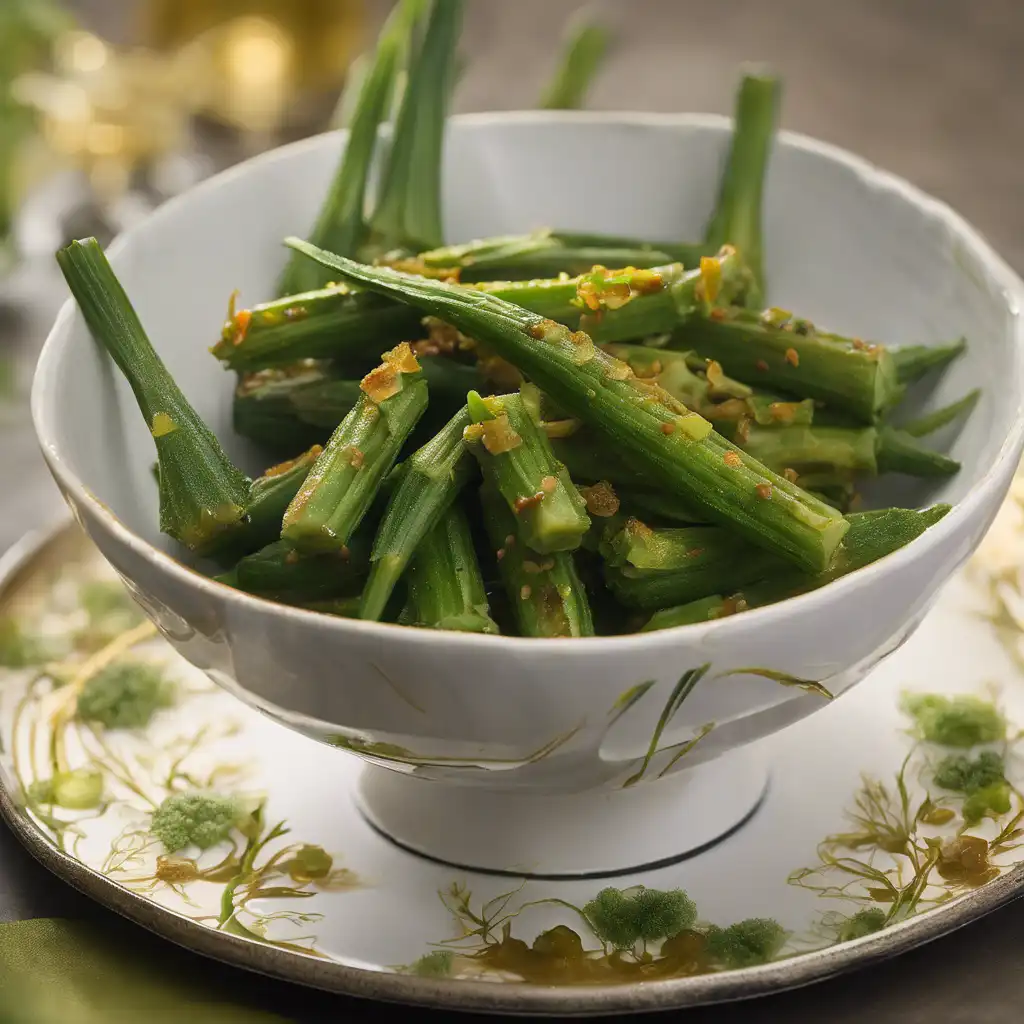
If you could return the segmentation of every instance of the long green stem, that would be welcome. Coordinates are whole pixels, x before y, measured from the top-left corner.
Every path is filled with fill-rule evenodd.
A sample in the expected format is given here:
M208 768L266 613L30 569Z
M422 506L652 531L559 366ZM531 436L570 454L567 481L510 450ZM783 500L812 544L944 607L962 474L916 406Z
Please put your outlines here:
M947 406L921 416L912 421L902 424L900 429L904 434L908 434L913 437L922 437L927 436L947 426L962 420L969 416L981 395L981 389L974 389L961 399Z
M93 336L111 356L130 385L155 442L159 466L160 530L199 553L211 553L219 546L230 544L234 535L245 528L250 480L231 463L218 441L184 396L150 342L138 317L97 241L93 238L73 242L57 253L57 260Z
M400 108L396 117L390 150L384 168L376 207L370 221L371 234L366 255L375 255L397 248L415 253L442 244L441 191L442 150L446 120L455 74L455 52L462 24L463 0L433 0L420 49L412 57Z
M360 617L371 620L379 620L397 583L423 539L434 527L457 497L472 472L472 460L463 442L463 431L472 422L464 406L435 437L404 461L400 483L393 493L379 528L373 549L371 574L363 595Z
M781 86L779 79L773 76L748 74L743 77L736 99L732 142L722 178L716 209L707 227L705 240L715 248L728 244L735 246L752 273L753 282L747 293L747 306L757 309L763 305L766 291L763 265L762 212L764 185L775 133Z
M562 51L559 56L555 73L542 92L538 105L540 109L577 109L582 107L587 93L603 62L610 40L610 34L605 27L585 17L575 17L568 24Z
M808 571L818 572L828 566L848 527L835 510L764 467L713 431L710 423L671 398L663 389L637 379L627 365L599 350L585 333L572 333L564 327L488 294L399 273L384 267L372 268L325 252L294 238L290 244L363 286L413 304L487 344L542 389L556 404L600 433L609 446L627 454L667 490L692 503L714 521L731 526L751 542L784 555Z
M365 236L364 208L366 192L380 125L385 119L402 52L414 27L421 4L419 0L404 0L393 9L380 34L372 62L361 85L342 158L309 237L315 244L346 255L355 255ZM279 284L278 295L291 295L323 287L331 280L328 271L292 252Z

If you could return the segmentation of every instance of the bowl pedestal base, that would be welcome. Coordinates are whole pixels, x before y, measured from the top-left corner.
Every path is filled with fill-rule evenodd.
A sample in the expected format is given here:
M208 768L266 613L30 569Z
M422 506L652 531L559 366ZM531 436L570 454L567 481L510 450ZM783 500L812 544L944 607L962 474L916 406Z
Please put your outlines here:
M672 862L700 852L731 834L754 815L767 789L768 771L754 749L744 748L664 779L629 788L551 795L439 783L372 766L365 768L358 787L358 804L364 816L379 831L403 848L449 865L477 871L541 878L573 878L617 875Z

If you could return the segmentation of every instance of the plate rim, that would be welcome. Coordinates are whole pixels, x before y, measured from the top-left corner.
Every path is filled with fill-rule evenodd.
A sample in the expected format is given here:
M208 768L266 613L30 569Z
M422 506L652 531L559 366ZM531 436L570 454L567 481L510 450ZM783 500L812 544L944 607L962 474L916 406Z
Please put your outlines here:
M346 965L340 962L278 948L208 928L171 909L160 906L89 867L54 845L17 805L14 785L0 764L0 817L38 863L82 894L158 936L202 956L241 969L334 994L429 1008L511 1015L584 1016L668 1010L739 1001L800 988L881 962L944 936L987 915L1024 895L1024 860L987 884L877 933L763 965L690 977L598 986L543 986L524 983L425 978ZM79 526L69 513L58 521L27 533L0 556L0 599L55 544Z

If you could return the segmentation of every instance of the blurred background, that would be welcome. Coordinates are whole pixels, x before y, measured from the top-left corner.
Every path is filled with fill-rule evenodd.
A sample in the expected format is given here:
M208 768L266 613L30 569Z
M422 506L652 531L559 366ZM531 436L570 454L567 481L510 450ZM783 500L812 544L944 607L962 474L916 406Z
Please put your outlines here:
M270 147L342 124L361 68L359 57L392 4L386 0L0 0L0 480L0 551L25 531L61 515L61 504L39 458L28 417L27 390L39 346L66 293L51 255L67 239L92 234L106 241L160 203L215 172ZM528 108L544 103L569 23L596 25L597 71L581 105L594 109L729 112L739 63L769 63L785 77L784 126L852 149L950 203L976 225L1019 271L1024 271L1024 60L1024 4L1017 0L861 0L853 4L811 0L673 0L590 3L580 15L579 0L472 0L463 34L465 67L454 98L455 111Z

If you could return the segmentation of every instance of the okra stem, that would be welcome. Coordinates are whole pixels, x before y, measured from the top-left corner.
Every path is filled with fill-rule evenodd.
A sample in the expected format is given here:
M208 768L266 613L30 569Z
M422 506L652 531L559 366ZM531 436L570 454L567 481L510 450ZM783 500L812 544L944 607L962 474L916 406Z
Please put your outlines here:
M924 437L936 432L944 427L966 418L970 414L981 395L981 389L974 389L961 399L947 406L903 424L899 429L905 434L915 437Z
M499 573L521 635L528 637L574 637L594 635L592 615L585 588L578 575L572 554L566 551L544 554L534 552L525 544L519 531L521 524L500 494L486 483L481 491L484 519L488 535L497 555Z
M412 56L400 107L397 114L390 148L382 175L376 208L370 218L370 235L366 255L376 255L398 247L413 253L442 244L441 192L442 149L447 113L455 77L455 51L461 28L463 0L433 0L427 19L422 45Z
M454 501L470 476L472 460L463 442L463 431L472 422L464 406L438 434L404 461L401 479L393 493L377 533L371 557L370 577L363 594L360 617L371 620L380 620L394 588L426 534L434 527Z
M399 620L403 624L458 631L495 634L500 631L490 616L487 597L467 519L458 503L453 503L421 540L409 569L407 602Z
M56 258L94 339L107 351L129 383L155 442L159 464L160 530L195 551L206 554L231 543L233 536L244 530L250 480L233 465L215 437L184 396L153 347L131 303L95 238L75 241L58 252Z
M722 177L716 209L707 227L705 241L715 248L728 244L736 247L752 274L752 283L746 294L746 305L751 308L761 308L766 292L763 266L762 213L764 186L775 133L781 85L777 76L746 74L742 80L736 98L732 141Z
M588 91L603 62L610 40L610 34L605 27L585 17L575 17L567 25L563 46L554 75L542 92L538 107L542 109L577 109L583 106Z
M392 10L378 39L372 62L360 87L343 155L309 237L315 244L346 255L355 255L365 236L364 207L369 174L377 142L379 126L385 119L403 49L414 27L421 0L404 0ZM330 273L292 251L278 287L278 295L290 295L321 288L330 281Z
M928 346L912 345L892 349L891 353L899 382L905 384L912 383L928 373L945 367L965 351L967 346L966 338L961 338L947 345Z
M487 480L500 492L519 524L518 532L529 547L544 554L575 549L590 526L584 503L564 466L557 461L545 433L534 420L519 393L482 399L476 392L469 392L468 411L473 423L464 432L465 444L476 457Z
M342 551L369 508L386 474L391 470L400 449L427 406L427 385L407 343L384 355L384 364L363 378L363 395L333 434L283 517L282 538L303 552Z
M821 571L829 564L848 527L838 512L752 459L713 431L710 423L672 399L663 389L637 379L627 365L598 349L587 334L577 333L486 293L400 273L385 267L368 267L325 252L294 238L287 242L363 286L413 304L487 344L542 389L561 408L595 428L612 448L620 448L667 490L694 504L714 521L729 525L752 542L776 551L809 571Z

